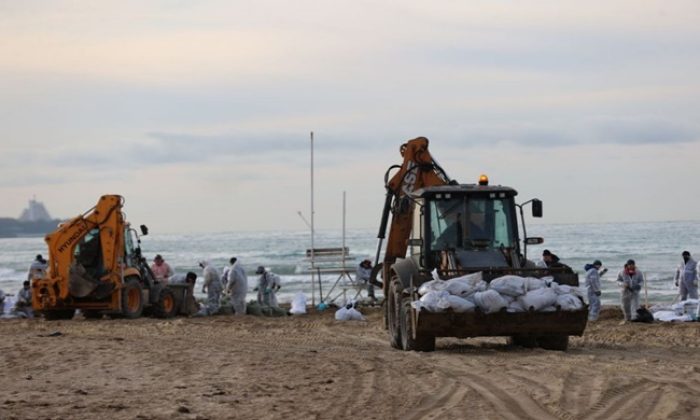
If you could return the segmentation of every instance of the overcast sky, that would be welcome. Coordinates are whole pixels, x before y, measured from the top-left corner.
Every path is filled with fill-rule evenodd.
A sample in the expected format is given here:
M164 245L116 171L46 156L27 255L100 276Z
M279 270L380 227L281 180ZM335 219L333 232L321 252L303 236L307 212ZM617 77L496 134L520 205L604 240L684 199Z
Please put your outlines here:
M700 207L700 5L697 0L543 1L265 1L0 1L0 216L17 217L34 194L56 217L73 216L94 205L102 193L125 195L127 216L134 224L148 224L153 232L179 232L306 229L296 211L309 215L309 131L316 132L316 219L319 228L341 228L342 191L347 191L348 227L377 228L383 202L383 174L389 165L401 162L398 147L409 138L427 136L432 154L454 179L470 184L486 172L493 183L516 187L521 199L542 198L547 223L697 220Z

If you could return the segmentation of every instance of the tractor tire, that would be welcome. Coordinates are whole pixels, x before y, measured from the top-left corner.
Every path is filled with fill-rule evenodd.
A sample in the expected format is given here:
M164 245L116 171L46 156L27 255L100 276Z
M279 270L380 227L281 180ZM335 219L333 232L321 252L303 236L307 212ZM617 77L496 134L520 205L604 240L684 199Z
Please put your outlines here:
M417 335L415 339L413 337L413 325L411 321L411 300L408 296L401 300L400 315L399 319L401 330L402 349L406 351L412 351L431 352L435 350L436 337L432 336L422 335Z
M397 349L402 349L401 331L399 323L399 306L401 299L401 292L399 280L393 280L389 289L389 293L386 298L387 304L385 308L391 347Z
M508 338L508 345L514 346L518 346L526 348L536 348L538 343L536 337L524 335L515 335Z
M47 321L60 320L68 320L72 319L75 313L75 309L62 309L58 310L47 310L42 312L42 314Z
M144 306L142 287L138 280L135 278L127 278L125 283L121 291L122 295L121 314L124 318L133 319L140 317L142 314Z
M160 290L160 292L157 301L153 304L152 309L152 316L159 318L171 318L175 317L177 312L177 308L175 296L174 292L168 288L164 288Z
M541 336L537 338L540 347L547 350L564 351L568 350L569 335L548 335L546 336Z

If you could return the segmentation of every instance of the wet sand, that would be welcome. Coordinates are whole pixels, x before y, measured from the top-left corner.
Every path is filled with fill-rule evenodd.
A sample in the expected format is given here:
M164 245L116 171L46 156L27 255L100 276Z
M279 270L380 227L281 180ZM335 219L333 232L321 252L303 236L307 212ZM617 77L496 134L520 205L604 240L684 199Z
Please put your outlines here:
M260 419L340 418L383 419L471 418L539 419L700 418L700 324L619 324L619 313L606 308L600 321L589 325L583 338L573 338L568 353L507 346L503 338L467 339L438 339L435 353L402 352L390 349L379 311L367 313L369 322L336 322L332 312L285 318L230 317L85 321L81 318L69 321L15 320L0 321L2 382L0 386L0 419L217 419L221 418Z

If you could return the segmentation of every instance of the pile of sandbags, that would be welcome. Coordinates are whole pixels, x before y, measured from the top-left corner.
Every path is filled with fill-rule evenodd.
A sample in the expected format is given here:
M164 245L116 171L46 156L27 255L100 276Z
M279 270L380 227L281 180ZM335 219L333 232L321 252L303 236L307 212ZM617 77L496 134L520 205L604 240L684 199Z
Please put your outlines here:
M489 283L483 280L483 274L479 272L448 280L440 280L434 271L432 280L423 284L419 287L418 294L422 297L418 300L411 303L416 310L424 309L430 312L440 312L450 309L455 312L467 312L474 311L478 308L485 313L494 313L504 309L510 312L522 312L531 311L548 312L560 309L564 311L575 311L583 308L583 293L579 288L566 285L558 285L551 277L543 279L508 275L494 279Z
M339 321L365 321L365 317L361 313L356 307L356 303L352 302L347 304L339 309L335 313L335 319Z
M650 308L655 320L665 322L689 322L698 320L697 313L700 300L696 299L689 299L670 305L656 305Z

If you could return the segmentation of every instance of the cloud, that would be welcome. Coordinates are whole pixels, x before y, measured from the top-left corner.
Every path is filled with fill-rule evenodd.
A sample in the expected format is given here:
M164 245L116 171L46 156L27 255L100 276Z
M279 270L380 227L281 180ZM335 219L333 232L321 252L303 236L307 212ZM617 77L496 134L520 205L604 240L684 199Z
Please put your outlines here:
M696 127L691 127L687 125L654 118L611 118L594 123L593 132L597 138L592 141L599 143L608 143L626 145L643 145L658 144L662 145L694 142L700 140L700 133Z

